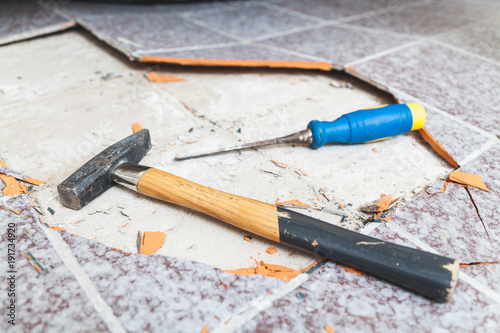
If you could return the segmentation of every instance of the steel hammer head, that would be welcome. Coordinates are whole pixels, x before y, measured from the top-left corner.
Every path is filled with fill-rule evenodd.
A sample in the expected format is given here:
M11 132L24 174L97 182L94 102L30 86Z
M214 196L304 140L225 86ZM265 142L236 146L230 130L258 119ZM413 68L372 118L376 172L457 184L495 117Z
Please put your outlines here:
M60 199L63 204L68 207L76 210L80 209L111 187L114 183L111 177L112 170L118 165L125 162L133 163L137 163L144 157L151 147L150 135L148 129L144 129L134 134L133 134L109 147L93 158L76 171L58 186L58 190Z

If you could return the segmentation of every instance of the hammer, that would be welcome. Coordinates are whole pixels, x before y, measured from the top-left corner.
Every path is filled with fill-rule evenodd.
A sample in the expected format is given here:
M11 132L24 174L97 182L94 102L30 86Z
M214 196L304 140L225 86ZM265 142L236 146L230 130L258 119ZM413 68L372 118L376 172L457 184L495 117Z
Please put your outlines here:
M89 161L58 186L60 200L65 206L77 210L83 207L115 184L118 183L147 196L199 211L252 233L279 243L309 251L330 260L347 265L381 278L438 302L446 302L450 300L458 278L459 262L450 258L387 242L339 227L281 207L206 187L166 172L149 167L137 164L151 148L150 135L146 128L109 147Z

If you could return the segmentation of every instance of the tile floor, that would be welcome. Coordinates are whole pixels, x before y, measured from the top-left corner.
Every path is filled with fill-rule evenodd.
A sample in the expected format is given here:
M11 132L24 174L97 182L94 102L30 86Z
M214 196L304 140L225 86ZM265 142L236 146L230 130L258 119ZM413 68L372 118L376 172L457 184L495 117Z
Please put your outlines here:
M428 111L427 128L461 165L460 170L481 175L490 192L449 184L445 192L439 192L450 168L413 135L397 138L373 147L388 163L352 163L349 155L365 161L373 146L335 148L336 155L347 159L324 170L331 160L305 148L282 148L243 153L237 158L225 157L221 166L214 159L177 166L169 162L175 151L159 147L210 138L213 145L252 139L259 128L264 139L273 133L264 129L277 120L272 115L284 116L285 126L277 128L284 133L299 119L311 117L299 110L316 109L318 117L327 115L331 103L349 99L362 105L388 99L381 95L358 97L343 89L331 98L326 87L333 78L316 72L200 70L159 66L160 70L186 78L186 83L151 85L141 75L146 66L135 64L80 31L3 46L0 51L17 56L3 57L0 97L2 156L10 168L50 182L41 192L1 198L0 222L4 231L11 222L17 226L16 244L17 312L16 327L2 320L0 330L11 332L105 331L246 332L318 332L415 331L494 332L499 330L500 297L498 264L462 266L454 296L448 304L437 304L365 274L357 274L329 261L286 282L259 275L247 276L224 273L216 263L205 263L178 255L136 255L92 239L108 231L97 229L93 238L47 228L39 221L64 226L63 207L52 216L43 205L37 213L34 198L51 197L55 185L90 156L127 133L132 117L151 128L158 147L147 161L175 171L190 179L199 177L213 186L271 202L278 197L289 199L284 183L307 200L316 196L321 184L332 184L332 197L357 205L395 184L406 203L391 214L392 221L368 224L361 232L392 242L457 258L464 264L498 261L500 178L498 166L500 162L500 80L499 45L500 4L495 1L365 1L315 2L277 0L273 1L219 2L145 6L90 4L84 2L52 3L58 14L65 13L120 52L135 59L150 55L174 58L326 62L393 94L401 102L421 102ZM91 111L108 116L125 114L119 121L87 137L92 121ZM217 224L201 216L167 207L163 218ZM231 111L238 88L247 92L248 100L256 100L256 107ZM251 177L245 187L234 180L253 172L255 178L267 174L271 189L256 186ZM1 22L0 41L13 42L19 31ZM28 250L48 272L39 277L24 255ZM54 149L58 132L80 150ZM258 29L245 29L242 12L258 16ZM156 222L142 218L139 210L131 213L137 231L141 222L150 227ZM276 156L288 162L289 169L272 168L268 159ZM318 160L308 168L310 177L298 177L293 168ZM116 191L108 195L124 203L139 199ZM42 23L49 27L71 24L67 19L53 18ZM65 126L75 113L85 114L79 126ZM274 99L278 100L252 122L247 119ZM364 181L334 185L340 179L347 179L364 174ZM48 46L58 55L73 49L73 57L51 57ZM216 172L229 174L228 179L198 176ZM7 231L2 232L1 252L7 253ZM214 138L210 129L220 135L230 128L237 133ZM25 56L35 53L41 57L40 62L27 61ZM278 92L289 89L296 98L288 99ZM417 170L391 170L396 163ZM22 231L27 226L37 244L33 243ZM156 204L145 200L141 203L153 211ZM104 218L93 216L86 223L99 223ZM209 251L199 237L200 252ZM0 296L1 304L8 304L5 291ZM162 123L163 117L172 117L174 123ZM187 112L182 102L188 100L191 112ZM343 105L340 114L356 105ZM261 242L254 246L265 248L269 243ZM412 160L408 151L419 151ZM83 59L77 67L71 59ZM334 75L333 80L350 80ZM374 179L371 173L388 179ZM354 91L363 90L357 82Z

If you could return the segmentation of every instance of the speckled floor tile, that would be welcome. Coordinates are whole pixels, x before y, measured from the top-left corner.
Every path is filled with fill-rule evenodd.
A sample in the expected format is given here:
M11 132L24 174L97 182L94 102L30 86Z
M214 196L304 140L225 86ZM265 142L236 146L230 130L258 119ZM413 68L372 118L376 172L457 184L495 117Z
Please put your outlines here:
M195 24L186 19L179 17L171 17L167 20L160 16L152 14L135 15L133 19L133 25L130 17L118 15L114 16L91 16L79 22L90 30L95 31L110 44L123 50L130 54L139 50L162 49L167 49L181 47L188 47L235 42L236 40L222 35Z
M490 22L479 25L472 26L472 27L439 37L439 40L449 44L489 59L500 62L500 48L497 46L500 45L500 20L495 22Z
M16 279L15 288L15 298L9 298L6 290L7 284L2 281L2 291L0 298L2 306L7 304L8 299L16 299L16 326L9 325L5 316L0 322L0 330L4 332L13 332L28 331L33 332L80 331L107 332L108 328L101 316L88 301L87 296L73 274L63 262L44 233L43 226L38 222L30 203L26 200L24 194L13 198L7 197L0 197L4 205L21 211L20 215L0 209L0 225L2 229L0 247L1 253L7 253L7 227L9 223L14 223L17 227L16 237L14 242L16 249L15 275ZM43 276L37 277L38 273L30 264L25 256L26 250L31 253L47 271ZM23 234L24 227L29 228L36 245ZM8 274L5 261L2 265L2 280L6 279Z
M490 132L495 135L500 134L500 119L497 106L500 102L500 87L497 82L500 75L500 67L471 56L463 54L449 48L429 42L425 42L409 48L394 52L388 55L359 64L354 67L356 71L376 82L393 87L426 102L459 118L471 124Z
M344 0L340 1L318 0L313 1L299 0L291 1L276 0L274 1L269 1L270 3L285 9L290 10L328 21L366 13L376 10L389 9L395 5L397 6L404 5L411 2L406 0L398 1L397 4L393 1L358 1L360 0L352 1Z
M250 301L264 295L280 286L284 281L258 275L254 276L238 276L222 272L211 266L187 260L156 255L149 256L123 253L96 242L64 232L61 236L69 245L74 255L103 298L110 306L123 327L131 331L151 331L168 330L172 332L201 331L205 325L216 327L222 324L236 312L247 307Z
M245 10L237 9L229 10L206 14L191 16L209 26L234 35L244 38L255 38L261 36L303 27L311 25L315 23L314 21L291 15L260 5L256 5L243 9Z
M460 27L473 21L467 17L447 15L433 9L436 4L431 3L421 6L414 6L399 9L357 20L349 21L348 25L353 25L412 35L423 36L427 36L451 29Z
M399 37L382 33L352 30L334 26L326 26L284 36L269 39L261 42L263 44L281 48L324 59L330 60L339 66L367 56L411 41L411 37Z
M267 332L271 326L274 332L300 331L305 332L327 332L327 328L331 327L337 332L366 332L370 331L399 332L413 331L416 327L424 331L452 331L456 332L483 331L487 332L498 328L500 306L485 295L478 292L466 283L459 281L451 301L445 304L438 304L364 274L357 274L333 263L328 263L318 270L304 283L284 297L274 302L272 306L261 312L237 331L240 332ZM382 224L370 235L384 240L415 248L416 246ZM491 274L493 282L495 276Z
M462 263L489 261L497 261L499 253L497 243L500 239L500 233L495 223L489 218L490 214L498 214L494 207L490 207L481 214L491 241L490 243L485 229L465 188L453 183L449 184L444 193L435 190L442 187L444 182L438 182L429 191L430 195L422 194L405 205L394 217L394 222L442 254L454 257ZM469 188L473 197L479 196L479 189ZM498 197L490 193L493 200L497 201ZM490 181L490 186L495 185Z
M432 5L432 11L437 12L456 17L466 17L470 19L479 20L486 19L492 17L497 16L500 11L500 2L493 0L447 0L443 1L436 1L436 5Z
M284 58L288 61L304 61L309 62L311 61L310 57L291 54L285 50L281 51L278 49L272 49L264 45L256 44L241 44L241 45L218 47L216 48L202 49L185 50L166 52L151 52L141 53L142 57L150 56L166 58L168 62L168 58L197 59L206 59L229 60L239 61L237 59L250 60L282 61Z
M75 25L72 20L57 14L51 9L38 5L36 1L24 0L19 0L14 2L10 1L0 1L0 45L30 38L58 31L65 30Z
M465 159L478 150L491 139L490 138L472 128L466 126L462 123L431 107L426 107L426 120L425 127L431 134L459 164ZM395 92L394 96L398 99L399 103L419 103L416 99L406 95L401 95ZM425 141L421 140L421 141L424 145Z

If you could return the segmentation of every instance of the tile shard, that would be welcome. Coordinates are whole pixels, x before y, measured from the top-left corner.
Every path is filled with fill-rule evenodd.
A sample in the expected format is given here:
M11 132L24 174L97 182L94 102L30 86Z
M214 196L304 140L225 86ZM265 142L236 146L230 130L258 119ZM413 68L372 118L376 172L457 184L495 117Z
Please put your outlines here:
M166 75L161 75L156 72L152 71L153 72L149 72L146 74L145 75L150 82L160 83L163 82L173 82L184 81L184 79L179 77Z
M300 202L296 199L294 199L287 201L280 202L279 199L276 199L275 203L277 206L288 207L298 207L296 206L303 207L308 207L311 205Z
M363 205L359 208L362 211L366 213L380 213L384 211L388 210L391 205L399 200L399 198L395 199L394 201L391 195L386 195L382 194L380 199L378 199Z
M307 271L318 263L317 261L307 267L300 270L297 270L278 265L267 264L262 261L258 262L256 259L255 261L257 265L249 268L242 268L234 270L223 270L223 272L232 274L247 275L254 275L258 274L260 275L272 277L276 279L283 280L287 282L299 274Z
M448 182L453 182L478 188L485 191L489 192L489 190L486 186L482 180L482 178L480 175L472 174L467 173L459 171L453 171L450 175L448 179ZM445 185L444 190L446 187Z
M140 230L138 233L137 241L138 253L148 255L156 253L163 245L165 241L166 234L162 232L151 232L145 231L143 234Z
M139 123L135 123L132 125L132 129L133 133L136 133L142 130L143 128Z
M430 133L427 129L423 128L422 127L419 131L419 132L424 140L433 148L435 152L445 159L449 164L458 169L459 165L455 160L446 150Z

